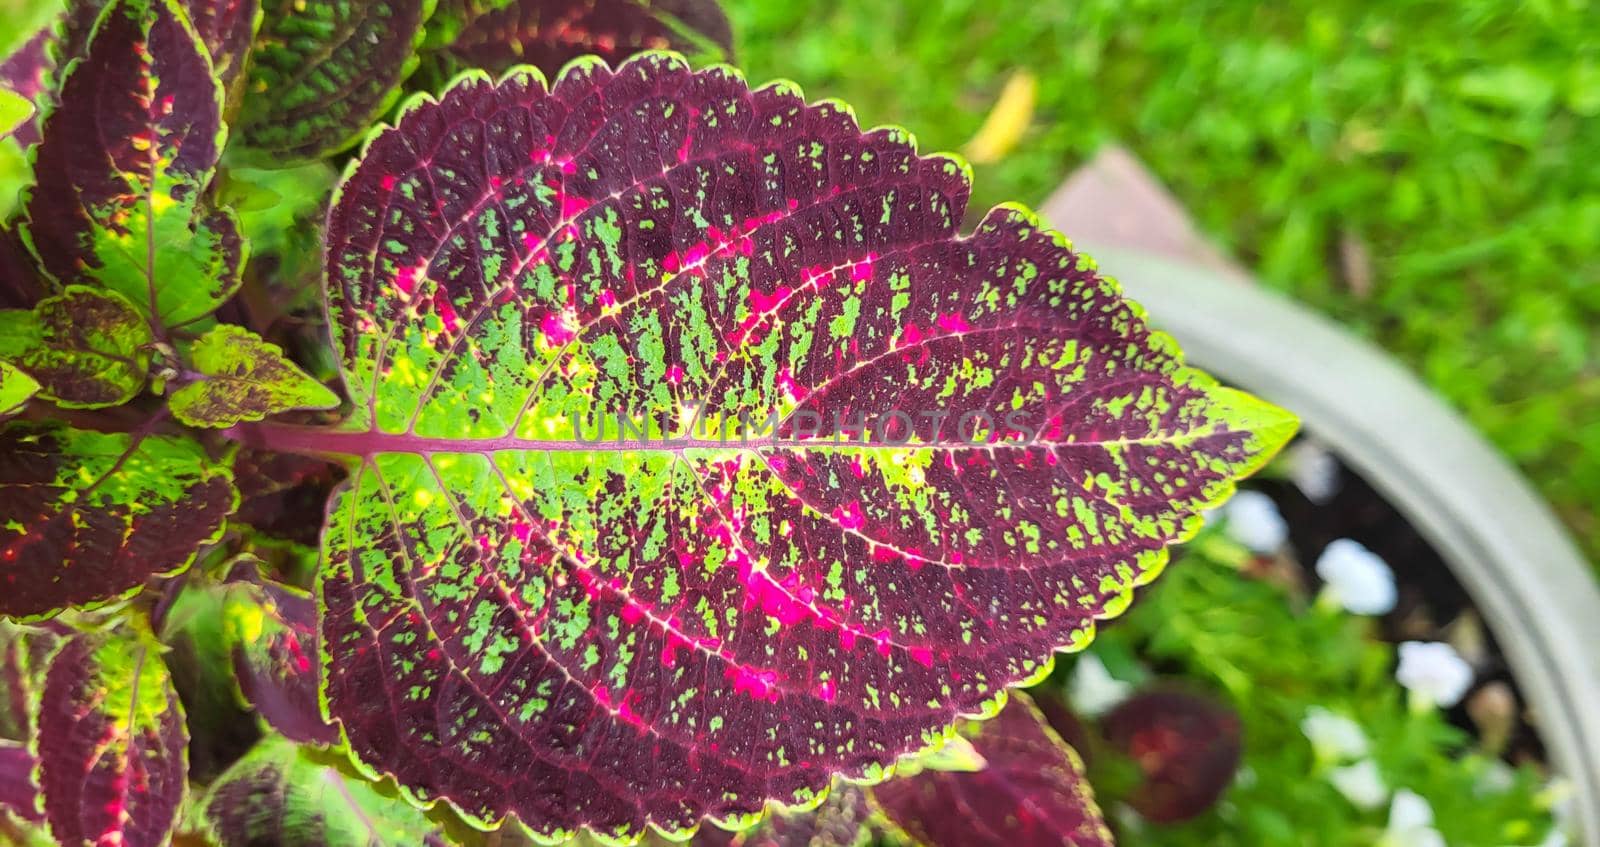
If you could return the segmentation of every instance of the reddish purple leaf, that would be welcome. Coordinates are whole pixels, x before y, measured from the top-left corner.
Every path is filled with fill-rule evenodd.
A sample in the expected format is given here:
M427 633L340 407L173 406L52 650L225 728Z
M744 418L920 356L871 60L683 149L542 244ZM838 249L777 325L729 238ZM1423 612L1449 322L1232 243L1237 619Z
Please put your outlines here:
M5 740L0 742L0 817L9 812L26 822L39 822L43 820L38 787L35 778L36 759L23 743Z
M873 799L886 818L914 843L936 847L1017 847L1021 845L1069 845L1073 847L1109 847L1112 842L1076 754L1054 733L1026 695L1014 694L1011 703L992 721L967 726L966 732L987 765L976 773L925 771L905 779L893 779L873 789Z
M0 739L0 814L10 812L25 821L38 822L43 820L43 814L39 806L39 791L34 772L37 761L24 743Z
M584 827L625 838L649 825L680 832L706 817L744 820L767 803L813 801L835 773L870 777L1016 686L1047 674L1054 651L1078 647L1164 565L1166 552L1290 436L1294 418L1182 366L1171 340L1150 330L1119 290L1020 207L994 209L971 236L958 233L969 190L967 170L949 156L920 157L903 130L861 131L840 104L808 105L789 84L753 89L724 67L695 73L679 58L648 53L613 72L598 61L572 65L549 93L536 73L470 77L375 136L343 184L329 221L329 310L355 414L339 431L271 430L272 445L359 455L358 468L330 505L321 588L325 701L361 762L395 777L420 803L445 798L482 824L512 813L545 837ZM591 438L594 420L621 412L665 426L674 442ZM873 433L807 439L809 423L866 416ZM891 410L922 423L910 434Z
M0 226L0 309L30 309L40 300L44 298L49 290L41 278L35 260L29 253L17 232L5 226Z
M242 448L235 455L232 471L242 500L233 520L250 526L266 534L313 546L317 541L329 492L346 475L341 467L320 459Z
M1154 690L1131 697L1101 719L1101 730L1108 743L1132 759L1145 777L1126 800L1145 818L1156 823L1176 823L1198 816L1216 804L1231 783L1242 756L1241 726L1237 712L1211 698L1176 690Z
M29 618L47 616L69 606L94 606L136 592L151 576L172 574L188 566L200 546L216 539L237 499L226 470L212 465L200 444L183 437L97 433L56 425L13 422L0 431L0 514L7 516L0 529L0 615Z
M213 71L225 91L232 91L237 83L243 83L242 71L262 15L260 0L183 0L183 5L212 62Z
M167 844L187 792L186 735L183 713L160 655L161 645L148 635L74 636L54 656L47 671L38 722L37 752L44 812L53 835L62 843L151 847Z
M715 0L486 0L459 0L444 5L439 13L440 25L461 27L445 49L460 64L499 73L519 63L533 64L552 78L570 61L584 55L597 54L613 65L645 50L675 50L697 59L696 64L732 60L732 32L727 17Z
M299 589L264 579L254 564L236 567L230 579L224 613L228 641L236 679L244 701L257 711L268 725L295 742L331 746L339 742L337 729L323 719L319 702L316 662L320 640L316 624L316 606L310 595Z

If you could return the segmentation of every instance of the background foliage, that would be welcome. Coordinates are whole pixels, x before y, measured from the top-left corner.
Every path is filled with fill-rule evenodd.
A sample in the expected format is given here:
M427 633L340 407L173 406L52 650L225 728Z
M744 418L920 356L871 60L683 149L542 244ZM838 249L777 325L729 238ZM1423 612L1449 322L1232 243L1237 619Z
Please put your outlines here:
M1600 251L1600 23L1600 8L1584 0L1422 2L1091 0L1049 3L997 0L909 4L891 0L825 0L801 5L729 0L741 64L753 80L780 75L852 103L865 124L891 122L915 128L924 149L955 149L974 134L1011 72L1025 68L1038 77L1036 112L1025 136L1002 162L978 168L973 209L1007 198L1037 202L1104 142L1129 146L1186 204L1204 228L1271 285L1333 315L1397 353L1527 471L1579 535L1592 559L1600 552Z

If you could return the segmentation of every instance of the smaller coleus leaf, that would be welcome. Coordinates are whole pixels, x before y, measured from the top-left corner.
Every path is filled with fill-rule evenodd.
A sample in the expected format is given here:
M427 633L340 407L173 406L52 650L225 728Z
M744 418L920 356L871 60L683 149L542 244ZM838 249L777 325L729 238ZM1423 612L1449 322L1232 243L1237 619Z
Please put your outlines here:
M227 470L212 463L201 444L182 436L93 432L60 425L13 422L0 431L0 511L7 519L0 526L0 583L9 587L0 596L0 615L22 618L48 617L69 606L92 607L132 594L150 577L175 573L190 565L199 547L216 539L238 499Z
M732 59L732 32L725 13L715 0L509 0L446 0L437 16L431 40L444 42L444 51L458 66L482 68L497 73L519 64L533 64L553 79L568 62L582 55L597 54L613 65L645 50L675 50L688 56L697 66Z
M137 308L118 293L74 284L58 295L44 299L31 311L0 311L0 356L40 383L39 395L65 408L101 408L125 403L136 397L147 382L154 338L150 325Z
M59 105L44 121L35 161L37 184L26 195L26 236L45 270L59 282L94 284L116 291L167 327L182 325L204 318L225 300L238 285L246 250L231 212L210 207L205 200L226 131L221 119L222 93L210 61L183 9L173 0L115 0L101 13L83 57L70 65L59 96Z
M1078 757L1053 731L1028 696L1016 691L1000 714L987 722L970 722L961 728L987 763L983 769L972 773L925 771L909 778L893 779L872 789L873 801L886 820L912 842L933 847L981 847L987 845L1053 844L1074 847L1110 847L1111 835L1094 800Z
M347 0L280 0L270 7L255 45L246 98L238 123L242 153L250 162L274 168L330 155L357 143L376 118L388 110L399 95L399 85L415 68L424 25L434 9L434 0L397 0L393 2L351 2Z
M261 0L183 0L182 4L210 57L216 77L227 94L230 104L238 101L238 94L242 94L245 77L243 71L256 33L262 18Z
M175 418L188 425L200 427L225 427L244 421L258 421L269 415L297 409L328 409L338 405L339 397L284 357L281 349L242 327L224 324L211 328L189 350L196 377L175 389L168 399Z
M1168 825L1194 818L1214 806L1232 782L1243 754L1240 716L1228 706L1212 698L1180 690L1156 688L1131 697L1102 718L1100 728L1107 743L1131 759L1143 777L1125 800L1147 820Z
M695 843L733 847L862 847L871 842L873 811L865 788L838 780L823 803L813 810L773 810L761 824L751 829L731 834L710 827L702 828Z
M263 578L256 563L236 564L227 589L224 611L226 638L240 695L269 726L295 742L331 746L339 742L338 730L323 719L318 700L317 662L319 638L314 600L303 590Z
M24 743L10 740L0 740L0 813L8 812L25 821L36 822L43 820L38 784L35 779L37 760Z
M249 847L268 843L277 847L320 847L324 845L363 845L367 847L443 847L446 843L439 827L393 793L383 793L375 784L347 776L330 760L277 736L269 736L213 783L199 807L197 828L221 847Z
M27 401L38 393L40 385L35 379L13 365L0 361L0 419L12 416L20 412Z
M152 847L168 843L187 792L187 735L182 708L160 654L161 646L149 633L124 630L114 634L84 634L71 637L54 656L46 673L34 750L40 762L39 777L43 810L52 834L64 845L120 845L124 847Z

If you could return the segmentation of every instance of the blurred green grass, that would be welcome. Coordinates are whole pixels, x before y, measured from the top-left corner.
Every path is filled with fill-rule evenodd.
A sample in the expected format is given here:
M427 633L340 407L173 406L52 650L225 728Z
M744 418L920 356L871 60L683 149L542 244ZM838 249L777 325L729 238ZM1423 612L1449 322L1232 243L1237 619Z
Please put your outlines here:
M1600 110L1600 5L1579 0L1384 2L1290 0L1280 3L1129 0L1002 0L907 3L896 0L821 0L798 4L728 0L742 65L754 83L781 76L801 83L811 98L838 97L852 104L864 124L899 123L917 134L924 151L957 149L977 130L1009 74L1025 68L1039 77L1036 111L1025 138L1003 162L978 168L973 208L1012 198L1037 204L1075 167L1109 141L1128 146L1179 196L1204 230L1270 284L1337 318L1391 350L1466 414L1533 478L1580 538L1592 560L1600 561Z

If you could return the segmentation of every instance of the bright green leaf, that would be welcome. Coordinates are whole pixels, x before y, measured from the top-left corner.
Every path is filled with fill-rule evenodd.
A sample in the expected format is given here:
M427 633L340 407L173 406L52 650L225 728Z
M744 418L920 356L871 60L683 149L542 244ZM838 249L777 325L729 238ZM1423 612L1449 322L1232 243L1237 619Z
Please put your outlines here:
M10 416L20 411L24 403L38 392L40 386L36 380L13 365L0 361L0 417Z

